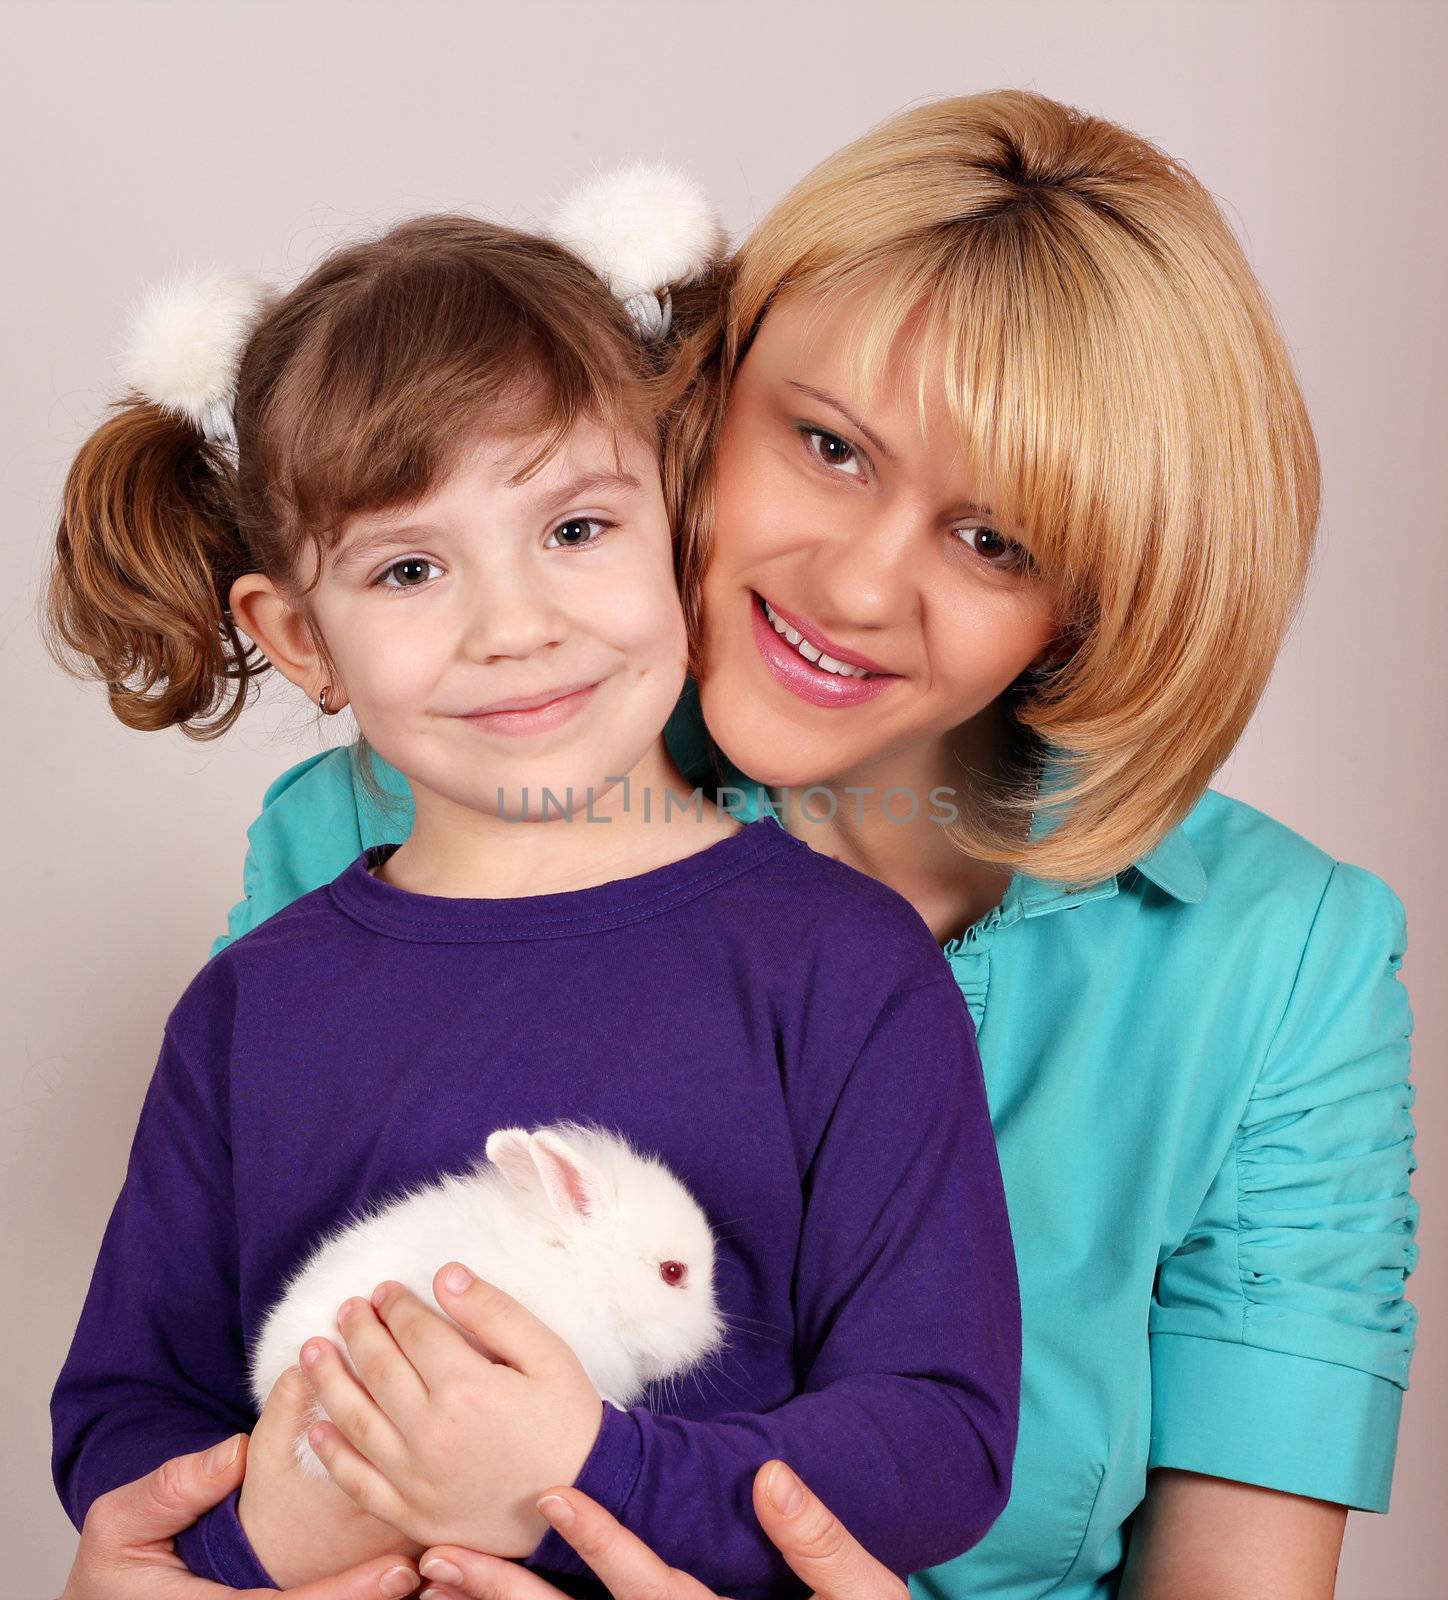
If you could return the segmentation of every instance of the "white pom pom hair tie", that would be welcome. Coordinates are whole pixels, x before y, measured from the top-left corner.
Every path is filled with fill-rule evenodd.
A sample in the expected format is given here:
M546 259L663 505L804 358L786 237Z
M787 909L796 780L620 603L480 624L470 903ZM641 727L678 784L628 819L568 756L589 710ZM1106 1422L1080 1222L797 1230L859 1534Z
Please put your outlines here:
M132 313L128 337L119 362L121 378L157 406L187 418L210 441L235 446L233 407L241 353L272 292L259 281L208 267L177 274L152 287Z
M545 232L581 257L623 302L642 339L656 339L668 332L672 310L668 287L696 279L723 253L725 239L719 220L703 191L685 174L664 164L638 162L587 180L566 197ZM241 357L255 324L275 292L258 280L209 267L176 274L152 287L132 313L129 334L119 362L121 378L155 405L188 419L208 440L235 447L233 407Z
M543 231L582 258L623 303L642 339L659 339L669 330L672 308L668 287L682 285L701 275L723 253L725 238L719 219L701 188L689 176L665 164L637 162L584 181L565 198Z

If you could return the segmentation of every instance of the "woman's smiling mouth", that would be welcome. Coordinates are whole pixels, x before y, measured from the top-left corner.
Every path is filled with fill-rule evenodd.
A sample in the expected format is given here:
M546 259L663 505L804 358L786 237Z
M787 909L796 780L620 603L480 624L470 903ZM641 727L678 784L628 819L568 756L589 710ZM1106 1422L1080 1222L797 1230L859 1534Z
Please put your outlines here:
M857 705L877 697L898 678L867 658L822 639L811 625L797 626L803 620L783 611L751 590L751 608L755 642L773 677L798 697L818 706L837 707Z

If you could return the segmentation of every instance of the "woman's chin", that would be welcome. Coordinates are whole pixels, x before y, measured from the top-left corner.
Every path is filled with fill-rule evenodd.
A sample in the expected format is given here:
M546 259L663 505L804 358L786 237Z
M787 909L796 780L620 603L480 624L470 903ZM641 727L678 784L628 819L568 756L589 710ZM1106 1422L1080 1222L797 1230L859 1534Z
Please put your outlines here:
M800 788L823 781L821 775L839 770L838 741L808 730L764 704L756 693L734 694L716 679L705 681L700 688L700 708L712 741L737 770L769 788Z

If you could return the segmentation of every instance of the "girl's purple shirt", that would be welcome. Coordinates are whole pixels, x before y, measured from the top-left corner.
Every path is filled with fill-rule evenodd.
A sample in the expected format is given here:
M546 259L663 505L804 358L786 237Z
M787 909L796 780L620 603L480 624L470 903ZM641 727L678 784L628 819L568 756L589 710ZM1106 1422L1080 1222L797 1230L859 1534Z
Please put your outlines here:
M751 1514L752 1475L772 1455L787 1459L876 1555L901 1574L951 1558L980 1540L1008 1499L1019 1402L1019 1302L1013 1248L974 1033L964 999L927 927L907 901L762 820L678 863L583 891L504 900L462 900L407 894L370 875L376 849L212 958L174 1009L75 1339L53 1395L56 1485L76 1525L99 1493L253 1422L244 1355L270 1305L322 1233L362 1205L475 1162L493 1128L581 1118L619 1130L681 1175L717 1229L716 1293L732 1334L723 1358L627 1413L611 1408L578 1483L662 1555L720 1592L745 1597L801 1590ZM179 1540L191 1570L237 1588L270 1584L240 1529L232 1496ZM589 1589L582 1561L551 1531L527 1562L578 1593Z

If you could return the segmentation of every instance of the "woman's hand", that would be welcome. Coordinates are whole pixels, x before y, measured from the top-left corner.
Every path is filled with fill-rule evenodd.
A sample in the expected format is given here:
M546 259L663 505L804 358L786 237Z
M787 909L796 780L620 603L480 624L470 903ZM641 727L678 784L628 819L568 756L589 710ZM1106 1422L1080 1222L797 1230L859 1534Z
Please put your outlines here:
M256 1557L280 1588L307 1583L382 1554L414 1558L424 1546L364 1512L331 1479L314 1480L300 1470L293 1453L293 1442L303 1431L314 1397L299 1368L289 1368L277 1379L250 1438L246 1470L237 1512Z
M547 1485L576 1480L599 1434L603 1403L571 1347L515 1300L451 1262L434 1278L434 1294L458 1327L397 1282L381 1284L370 1301L351 1299L339 1310L339 1326L361 1381L349 1371L334 1343L318 1338L303 1347L304 1370L330 1420L308 1435L333 1479L365 1512L425 1543L455 1542L502 1557L530 1555L548 1530L535 1504Z
M85 1517L78 1552L61 1600L215 1600L244 1593L256 1600L277 1594L275 1590L236 1591L192 1575L174 1550L174 1537L228 1495L242 1482L248 1456L246 1435L238 1435L206 1451L173 1458L147 1476L97 1497ZM373 1560L351 1570L290 1591L295 1600L396 1600L415 1591L417 1579L413 1565L392 1557Z
M760 1467L753 1484L754 1511L763 1529L794 1571L822 1600L908 1600L907 1585L867 1553L783 1462L771 1461ZM617 1600L714 1600L712 1593L690 1575L669 1566L586 1495L572 1488L550 1489L538 1506L549 1522L570 1543ZM557 1600L561 1592L526 1568L451 1544L426 1550L418 1564L429 1583L421 1600Z

